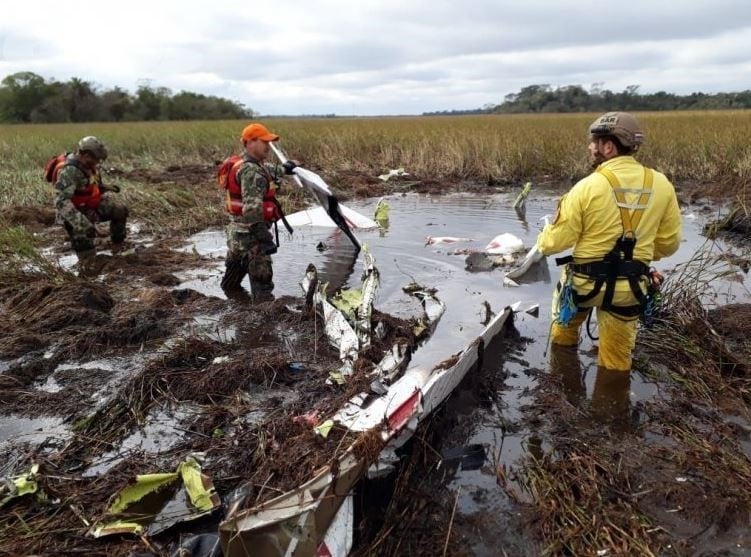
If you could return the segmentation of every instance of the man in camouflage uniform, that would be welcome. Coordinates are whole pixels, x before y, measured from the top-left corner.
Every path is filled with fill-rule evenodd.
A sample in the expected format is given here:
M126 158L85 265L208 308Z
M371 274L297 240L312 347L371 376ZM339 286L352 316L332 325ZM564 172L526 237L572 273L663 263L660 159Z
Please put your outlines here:
M87 261L91 261L95 253L96 223L109 221L113 253L120 250L126 236L126 224L128 210L126 206L112 198L110 192L119 192L119 187L103 185L98 167L107 157L108 153L104 144L94 136L86 136L79 141L77 151L67 156L65 162L57 172L54 182L58 220L62 222L70 238L72 247L76 253L83 269Z
M265 163L270 151L269 143L278 140L279 136L270 132L264 125L253 123L244 128L240 137L244 146L243 161L236 175L236 179L241 188L242 206L241 214L230 214L231 221L227 228L228 248L225 273L220 285L227 292L236 292L240 290L242 281L246 274L250 277L252 295L257 299L269 299L274 286L271 255L278 250L270 230L270 224L264 219L263 204L264 197L269 189L276 189L280 178L277 167ZM286 173L290 174L296 163L289 161L285 166Z

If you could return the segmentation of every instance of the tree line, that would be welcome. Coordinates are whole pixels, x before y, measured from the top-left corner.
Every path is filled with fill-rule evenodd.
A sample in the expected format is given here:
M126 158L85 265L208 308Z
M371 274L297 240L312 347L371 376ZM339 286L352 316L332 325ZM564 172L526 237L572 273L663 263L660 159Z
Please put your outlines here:
M119 87L101 90L90 82L79 78L72 78L67 81L47 80L32 72L20 72L6 76L0 83L0 122L19 123L90 122L94 121L107 122L160 120L202 120L251 118L254 114L252 110L239 103L224 98L183 91L175 94L168 88L140 85L134 95Z
M519 92L506 95L502 103L497 105L489 104L474 110L456 110L428 113L424 115L515 113L560 113L583 112L603 112L613 110L639 111L696 110L714 110L751 108L751 90L726 93L692 93L685 96L662 91L643 94L638 92L639 85L630 85L620 92L615 92L602 88L601 84L594 84L588 91L580 85L572 85L553 87L547 84L524 86Z

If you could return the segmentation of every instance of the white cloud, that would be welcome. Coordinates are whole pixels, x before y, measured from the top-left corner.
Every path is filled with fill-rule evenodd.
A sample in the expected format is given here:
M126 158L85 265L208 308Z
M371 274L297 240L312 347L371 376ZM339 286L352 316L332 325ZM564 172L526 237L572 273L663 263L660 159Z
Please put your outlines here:
M503 96L526 85L544 83L555 85L603 83L616 91L630 84L640 84L642 91L711 92L750 88L751 4L743 0L686 0L678 4L638 0L604 13L602 1L584 0L576 3L547 0L516 2L481 0L418 2L414 0L321 0L305 3L283 0L258 5L220 0L210 2L144 1L61 9L58 2L29 0L4 13L0 29L0 76L26 69L58 80L78 76L106 87L117 85L132 89L144 78L156 85L230 97L264 113L408 113L455 108L471 108L502 100Z

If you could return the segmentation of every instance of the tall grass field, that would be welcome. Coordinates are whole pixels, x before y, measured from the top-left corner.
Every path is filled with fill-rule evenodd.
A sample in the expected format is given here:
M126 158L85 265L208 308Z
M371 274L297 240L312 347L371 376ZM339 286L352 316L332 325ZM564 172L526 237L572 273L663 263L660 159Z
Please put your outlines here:
M588 172L586 153L587 128L597 114L555 115L484 115L480 116L301 119L264 119L266 126L283 137L281 144L288 154L313 168L332 173L354 171L376 175L400 166L415 177L495 183L515 183L531 179L567 185ZM50 202L50 186L41 180L42 166L51 155L75 148L76 140L85 135L96 135L105 141L111 153L105 165L126 171L136 169L162 169L176 165L210 165L241 148L238 139L246 121L204 121L98 124L0 125L0 206L46 204ZM668 112L639 114L648 139L639 155L641 161L667 174L676 184L685 181L724 184L729 188L748 181L751 176L751 111L720 111L712 112Z

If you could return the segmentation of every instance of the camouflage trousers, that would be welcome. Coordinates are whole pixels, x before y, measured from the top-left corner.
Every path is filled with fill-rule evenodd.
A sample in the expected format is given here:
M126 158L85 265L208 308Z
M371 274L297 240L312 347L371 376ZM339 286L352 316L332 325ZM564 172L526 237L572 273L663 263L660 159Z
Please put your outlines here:
M228 290L240 288L245 275L249 275L252 289L255 295L261 290L269 292L273 289L273 275L272 260L270 254L274 252L276 247L272 235L265 223L256 223L252 225L232 222L227 226L227 235L228 251L226 259L226 269L221 285L223 289Z
M58 208L58 217L62 222L71 241L72 248L77 252L88 251L95 248L96 228L96 223L110 221L110 236L113 244L121 243L125 240L127 232L126 224L129 211L125 205L105 194L97 208L80 210L74 207L70 202Z

